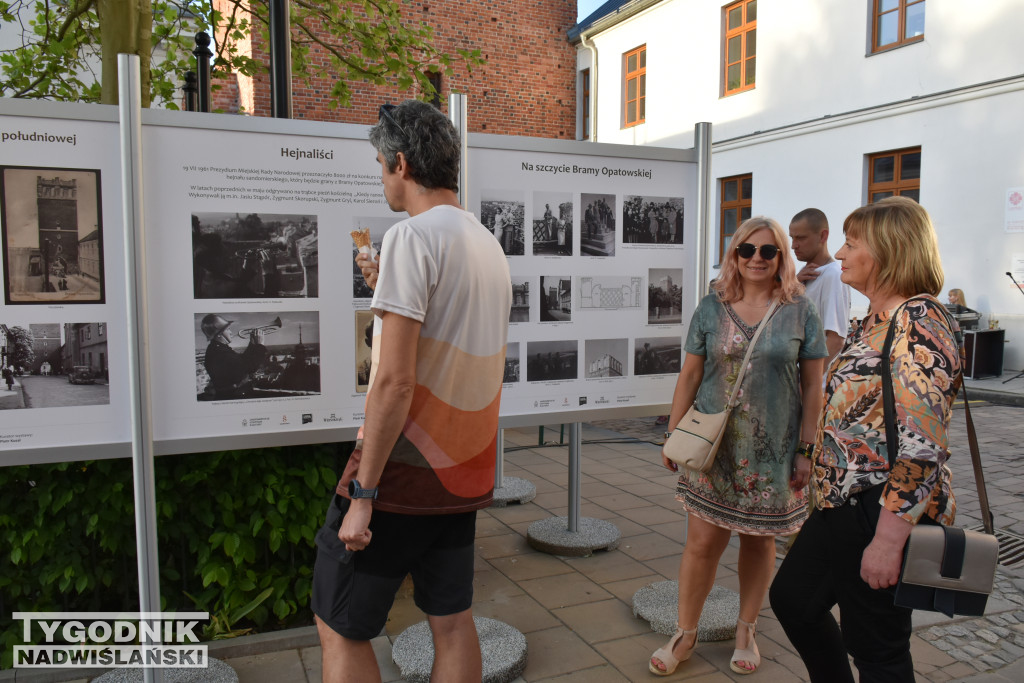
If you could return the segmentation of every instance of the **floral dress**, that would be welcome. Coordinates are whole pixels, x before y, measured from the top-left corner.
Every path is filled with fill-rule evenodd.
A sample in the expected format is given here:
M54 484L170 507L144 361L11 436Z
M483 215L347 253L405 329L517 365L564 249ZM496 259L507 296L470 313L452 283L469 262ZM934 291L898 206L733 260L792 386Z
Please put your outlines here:
M689 513L717 526L746 534L761 535L789 534L797 531L808 515L803 491L794 492L789 486L791 467L800 432L801 418L799 360L823 358L828 355L821 323L812 303L801 295L793 303L780 305L770 317L757 325L767 325L754 348L714 463L707 473L683 471L678 479L677 496ZM703 377L695 399L696 409L706 413L721 412L726 404L748 346L758 326L747 326L731 307L712 294L702 300L692 318L684 347L687 353L705 357Z

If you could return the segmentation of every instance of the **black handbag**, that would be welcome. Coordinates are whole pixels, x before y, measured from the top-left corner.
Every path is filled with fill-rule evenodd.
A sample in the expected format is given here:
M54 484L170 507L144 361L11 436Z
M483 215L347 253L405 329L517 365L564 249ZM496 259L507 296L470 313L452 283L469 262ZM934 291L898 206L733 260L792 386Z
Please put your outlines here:
M899 607L940 612L950 617L955 615L982 616L989 596L992 591L998 558L998 545L990 512L973 421L962 373L960 378L966 416L969 443L982 512L985 533L955 527L921 523L915 525L905 546L900 578L895 590L894 603ZM890 358L896 318L895 312L891 319L882 354L883 403L888 457L891 471L898 447Z

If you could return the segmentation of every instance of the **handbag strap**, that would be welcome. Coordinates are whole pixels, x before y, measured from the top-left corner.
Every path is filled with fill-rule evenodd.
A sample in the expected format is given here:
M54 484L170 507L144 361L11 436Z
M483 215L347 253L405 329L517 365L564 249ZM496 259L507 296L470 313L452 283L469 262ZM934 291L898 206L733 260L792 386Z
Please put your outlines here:
M910 301L903 303L891 316L882 354L882 364L883 402L888 462L891 471L898 449L895 412L895 399L891 373L890 357L895 331L895 322L898 314ZM988 499L974 424L970 408L961 363L961 370L959 376L964 403L968 440L979 498L985 532L994 535L994 522Z
M781 299L775 298L759 324L749 344L736 379L735 383L728 402L726 405L726 410L731 410L734 406L734 402L740 388L746 369L749 360L755 345L758 339L766 325L761 323L766 323L779 305Z

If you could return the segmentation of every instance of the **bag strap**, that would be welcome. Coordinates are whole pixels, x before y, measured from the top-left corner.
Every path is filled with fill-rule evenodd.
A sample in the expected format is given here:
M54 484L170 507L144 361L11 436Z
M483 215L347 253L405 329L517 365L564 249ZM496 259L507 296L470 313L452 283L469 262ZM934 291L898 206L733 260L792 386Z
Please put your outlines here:
M726 405L726 409L729 410L734 407L734 402L740 388L746 369L749 360L755 345L761 333L766 326L766 321L768 321L780 303L780 298L775 298L759 324L749 344L739 371L732 391L729 400Z
M898 449L895 412L895 399L891 373L890 358L895 329L895 323L898 313L910 302L904 302L891 316L881 358L882 364L883 402L888 461L891 471ZM961 364L960 380L964 403L968 439L985 532L994 535L994 522L988 499L974 424L970 408Z

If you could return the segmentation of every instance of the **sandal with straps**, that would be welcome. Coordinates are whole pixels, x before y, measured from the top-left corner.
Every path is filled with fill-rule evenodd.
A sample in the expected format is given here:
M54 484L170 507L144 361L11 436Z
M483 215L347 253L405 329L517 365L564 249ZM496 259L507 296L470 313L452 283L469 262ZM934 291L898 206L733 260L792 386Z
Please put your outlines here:
M730 661L730 667L733 672L740 674L751 674L758 670L761 659L755 640L756 619L753 623L738 619L737 632L741 626L746 629L748 637L748 644L747 648L743 649L736 648ZM744 662L752 665L752 668L744 668L738 665L738 662Z
M654 652L651 658L659 660L665 668L664 670L657 667L653 661L649 661L649 670L654 674L660 676L668 676L674 673L679 664L689 659L697 644L697 629L685 630L678 628L676 632L665 647L660 648ZM693 643L679 659L674 656L675 647L683 637L693 633Z

